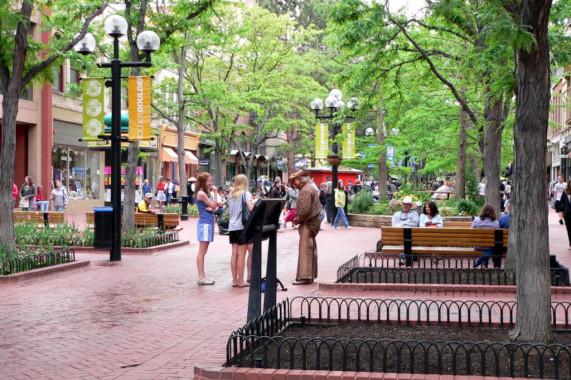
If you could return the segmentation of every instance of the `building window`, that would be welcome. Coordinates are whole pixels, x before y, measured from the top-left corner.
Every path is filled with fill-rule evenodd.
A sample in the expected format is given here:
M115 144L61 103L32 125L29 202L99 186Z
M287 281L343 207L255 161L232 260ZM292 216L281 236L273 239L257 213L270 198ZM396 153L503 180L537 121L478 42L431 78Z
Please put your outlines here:
M63 72L63 66L64 65L60 66L56 69L54 69L53 78L53 82L52 86L53 90L61 92L65 91L64 90L63 81L64 77Z
M72 84L79 84L81 81L81 77L78 70L74 69L75 68L70 68L70 75L69 82Z
M98 199L100 186L99 181L99 152L90 151L86 150L88 149L54 145L52 152L53 174L53 180L59 180L68 192L69 198L78 200L89 199Z

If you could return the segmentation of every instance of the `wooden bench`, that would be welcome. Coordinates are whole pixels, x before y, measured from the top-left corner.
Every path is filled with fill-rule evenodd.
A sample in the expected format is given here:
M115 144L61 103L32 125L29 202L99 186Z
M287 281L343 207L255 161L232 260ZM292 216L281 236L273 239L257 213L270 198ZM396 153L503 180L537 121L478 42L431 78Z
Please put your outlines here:
M450 221L444 220L443 223L443 227L446 228L470 228L472 221Z
M25 224L23 223L35 224L41 227L52 226L65 223L65 218L63 212L52 212L30 211L13 211L13 222L16 224Z
M482 255L483 251L473 247L494 248L494 266L500 266L500 259L507 247L508 241L508 230L502 229L481 229L459 228L423 228L381 227L382 238L377 244L377 252L384 253L404 253L407 258L407 266L412 255Z
M179 225L180 222L179 215L174 213L161 213L157 214L151 213L135 213L135 228L140 229L149 229L172 230L183 230ZM86 224L89 229L94 229L95 220L95 216L94 212L86 212ZM121 215L121 224L123 221L123 215Z

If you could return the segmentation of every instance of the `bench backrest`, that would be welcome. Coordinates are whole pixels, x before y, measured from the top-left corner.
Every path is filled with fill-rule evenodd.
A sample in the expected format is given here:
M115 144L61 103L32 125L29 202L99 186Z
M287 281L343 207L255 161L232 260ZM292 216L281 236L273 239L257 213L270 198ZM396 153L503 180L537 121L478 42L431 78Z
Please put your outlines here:
M27 223L47 225L54 224L61 224L65 223L65 217L63 212L52 212L30 211L13 211L13 223Z
M179 215L174 213L157 214L151 213L135 213L135 227L144 229L145 228L154 228L171 229L177 227L179 224ZM90 228L94 227L94 212L86 212L86 223ZM123 215L121 215L121 222L123 222Z
M472 223L471 221L450 221L444 220L443 225L444 228L470 228L470 227Z
M508 239L508 230L496 229L445 228L414 228L392 227L382 227L382 245L404 245L406 240L410 240L411 246L427 246L472 247L476 246L481 247L495 247L497 240L497 231L501 232L501 240L503 248L507 247ZM405 234L405 230L410 230L410 238Z

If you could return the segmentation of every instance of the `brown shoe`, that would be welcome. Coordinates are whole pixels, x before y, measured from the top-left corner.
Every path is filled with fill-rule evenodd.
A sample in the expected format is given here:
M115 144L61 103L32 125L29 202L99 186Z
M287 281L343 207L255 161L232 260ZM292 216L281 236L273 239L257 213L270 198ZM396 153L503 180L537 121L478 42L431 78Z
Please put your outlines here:
M291 283L294 285L309 285L313 283L313 280L311 279L300 279L302 280L297 280Z

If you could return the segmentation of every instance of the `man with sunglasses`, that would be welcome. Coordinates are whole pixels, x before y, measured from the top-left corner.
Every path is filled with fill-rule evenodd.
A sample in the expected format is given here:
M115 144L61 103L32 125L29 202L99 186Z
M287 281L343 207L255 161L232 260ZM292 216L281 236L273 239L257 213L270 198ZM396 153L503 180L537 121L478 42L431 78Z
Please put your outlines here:
M409 196L405 196L401 202L402 210L395 213L392 219L392 227L418 227L419 223L419 216L416 212L411 210L412 204L412 198Z

